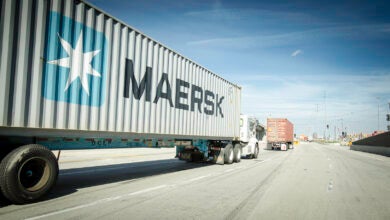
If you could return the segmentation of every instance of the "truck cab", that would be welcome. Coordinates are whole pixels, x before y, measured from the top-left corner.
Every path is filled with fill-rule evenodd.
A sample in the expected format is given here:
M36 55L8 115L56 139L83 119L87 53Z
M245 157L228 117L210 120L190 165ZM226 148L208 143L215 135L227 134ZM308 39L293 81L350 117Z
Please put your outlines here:
M265 129L264 128L255 117L246 115L241 115L240 118L240 143L242 147L242 157L257 158L259 151L259 142L263 137L265 133Z

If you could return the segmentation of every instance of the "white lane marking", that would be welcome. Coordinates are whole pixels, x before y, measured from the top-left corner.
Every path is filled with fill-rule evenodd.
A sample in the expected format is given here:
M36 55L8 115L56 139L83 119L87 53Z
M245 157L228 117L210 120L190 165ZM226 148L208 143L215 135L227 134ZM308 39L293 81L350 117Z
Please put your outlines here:
M331 179L328 184L327 192L328 190L328 192L332 190L333 188L333 182Z
M161 185L159 186L154 187L150 188L149 188L142 190L130 193L124 196L126 196L132 196L140 194L145 193L152 191L153 191L164 188L168 187L168 185ZM119 196L119 197L123 197L123 196Z
M236 169L237 170L246 168L246 166L241 166L234 169Z
M255 164L260 164L271 160L269 159L261 161L260 161Z
M269 158L265 160L257 162L256 164L258 164L270 161L274 159L274 158L283 157L281 156L275 156L270 158Z
M58 211L53 212L42 215L29 218L25 219L28 220L33 220L40 219L60 214L66 213L72 211L89 207L104 203L105 203L121 199L128 197L145 193L149 192L168 187L170 185L161 185L159 186L153 187L138 191L127 194L120 196L111 197L99 200L89 203L65 209Z
M217 173L215 174L210 174L198 177L185 181L182 182L178 184L168 185L162 185L134 192L120 196L111 197L103 199L93 202L82 205L77 206L49 213L42 215L29 218L25 219L28 220L33 220L40 219L48 217L65 213L72 211L89 207L113 201L123 199L121 198L129 197L156 190L169 187L173 187L191 182L193 182L213 176L217 176L221 175L221 173ZM256 162L255 165L270 161L274 159L275 158L280 157L282 156L276 156L262 161ZM232 171L246 168L248 166L241 166L243 167L238 167L234 169L229 169L226 171L230 172ZM80 172L64 173L67 175L78 173L87 173L87 171L81 171ZM105 169L104 170L108 170L112 169L114 168L109 168ZM88 171L89 172L95 172L93 171ZM100 171L104 169L101 169L98 171ZM114 169L118 169L118 166L117 168Z
M227 170L223 171L226 173L234 171L236 169L229 169Z
M210 174L208 175L200 176L195 178L189 179L191 180L184 181L181 183L179 184L185 184L197 181L208 177L213 176Z

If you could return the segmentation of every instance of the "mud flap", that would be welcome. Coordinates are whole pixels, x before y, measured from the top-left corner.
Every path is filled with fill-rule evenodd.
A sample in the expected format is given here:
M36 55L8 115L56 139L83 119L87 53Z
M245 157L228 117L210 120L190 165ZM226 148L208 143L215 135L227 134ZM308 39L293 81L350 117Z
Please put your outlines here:
M222 147L218 155L217 156L216 160L215 161L216 165L217 164L223 165L224 163L224 155L225 151L224 153L225 149L223 148Z

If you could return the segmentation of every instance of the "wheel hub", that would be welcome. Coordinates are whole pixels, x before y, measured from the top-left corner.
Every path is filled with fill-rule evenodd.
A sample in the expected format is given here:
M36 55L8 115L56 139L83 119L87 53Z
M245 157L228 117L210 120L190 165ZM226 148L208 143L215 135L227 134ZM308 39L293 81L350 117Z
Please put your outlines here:
M33 171L29 170L27 171L26 172L26 176L28 177L32 177L33 175Z
M24 162L20 168L18 178L19 178L19 182L25 190L33 192L38 190L42 188L48 182L50 174L49 173L49 167L47 161L41 158L32 158Z

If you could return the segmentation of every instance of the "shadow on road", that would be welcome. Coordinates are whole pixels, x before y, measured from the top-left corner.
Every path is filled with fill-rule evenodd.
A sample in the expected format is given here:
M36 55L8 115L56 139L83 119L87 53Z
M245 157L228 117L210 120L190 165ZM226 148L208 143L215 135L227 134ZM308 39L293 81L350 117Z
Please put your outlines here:
M190 163L176 159L167 159L165 160L160 160L141 162L137 162L121 164L100 166L60 170L59 176L56 185L48 195L44 197L41 201L45 201L72 194L78 191L78 189L117 182L128 181L136 181L141 178L149 177L164 174L197 168L211 165L211 163ZM0 198L0 207L11 205L2 195Z
M10 203L2 194L1 192L0 195L0 208L3 207L10 205Z

